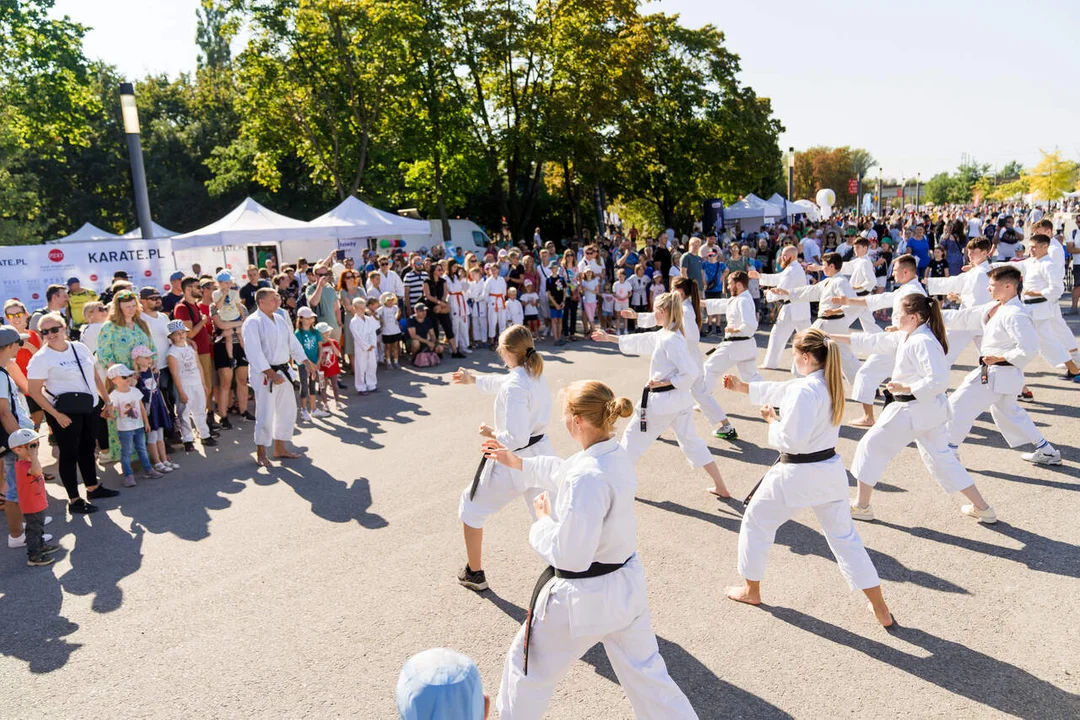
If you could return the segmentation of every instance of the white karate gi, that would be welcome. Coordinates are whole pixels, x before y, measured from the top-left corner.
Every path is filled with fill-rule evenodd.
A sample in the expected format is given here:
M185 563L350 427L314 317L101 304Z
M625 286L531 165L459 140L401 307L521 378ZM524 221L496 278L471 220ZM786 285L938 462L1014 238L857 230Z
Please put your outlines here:
M1060 312L1059 300L1064 291L1064 271L1062 266L1047 254L1041 258L1029 257L1022 262L1008 263L996 263L994 267L1006 265L1017 267L1023 275L1022 302L1032 317L1039 340L1039 352L1051 366L1060 366L1071 360L1077 360L1077 345L1076 340ZM1039 302L1036 298L1025 295L1029 291L1038 292L1046 301Z
M857 296L847 277L839 272L819 283L792 290L789 297L792 304L819 302L819 314L811 326L830 334L848 334L852 324L858 317L850 311L855 309L852 305L841 308L842 312L838 317L825 318L820 315L823 310L838 309L828 303L829 298L838 296L851 297ZM849 383L853 385L860 363L849 345L837 343L841 359L842 373ZM800 376L793 358L791 371L794 376Z
M877 287L877 278L873 262L868 254L861 257L854 257L850 260L844 262L840 271L844 275L849 276L851 285L858 297L869 297ZM851 313L854 319L859 321L864 332L873 333L883 331L877 324L873 316L873 311L868 307L853 307L846 308L845 314Z
M933 478L948 493L959 491L975 483L948 446L948 439L945 431L951 415L945 392L948 388L949 371L942 346L925 323L908 335L901 331L877 334L853 334L851 340L857 351L861 348L874 353L895 355L895 363L891 373L893 382L909 386L916 399L909 402L894 402L887 406L876 423L862 438L858 444L851 469L852 475L862 483L873 487L879 481L888 465L903 448L914 440L924 464Z
M551 402L548 384L544 377L531 378L524 367L514 367L505 375L480 375L476 377L476 388L482 393L495 395L494 424L495 440L525 458L555 454L547 436L533 446L525 448L532 436L545 435L550 416ZM484 526L486 519L516 498L524 497L527 510L535 516L532 502L543 490L556 491L553 487L531 487L522 473L489 460L485 464L474 498L469 498L471 482L463 490L459 504L459 517L466 526L479 529Z
M987 274L991 268L990 263L984 262L958 275L946 278L929 278L927 285L928 295L946 295L953 293L961 295L961 310L983 305L991 301L989 290L989 280ZM946 358L950 367L954 364L962 350L972 341L979 347L980 341L976 333L978 327L973 331L949 327L947 337L949 348Z
M365 392L377 390L377 349L379 338L380 323L372 317L365 315L360 316L354 315L349 324L349 330L353 337L354 357L354 387L357 392Z
M273 441L287 441L292 438L296 419L296 402L295 389L287 376L285 382L276 385L263 373L275 365L287 364L292 360L299 364L307 361L307 356L295 335L287 317L281 311L268 316L263 310L256 310L244 322L242 328L246 356L249 362L249 384L253 389L256 405L256 417L254 433L255 444L264 447L272 446ZM298 379L294 371L292 378Z
M485 290L487 305L488 338L498 337L507 326L508 314L505 300L507 289L507 284L504 278L497 276L485 280Z
M691 390L701 374L701 366L695 363L683 335L667 329L662 329L652 332L619 336L619 349L628 355L651 355L649 381L670 382L676 390L660 393L650 393L646 413L647 430L642 432L640 428L641 407L639 402L635 413L624 431L621 442L635 464L647 449L666 428L671 427L675 433L678 444L693 469L700 468L712 461L712 456L707 445L696 433L693 426L693 401Z
M487 300L485 292L486 280L469 281L466 299L471 301L471 322L473 341L479 343L486 343L489 339L487 335L487 319L488 315Z
M597 642L603 642L609 660L632 705L636 717L654 720L678 720L698 718L688 700L669 675L651 626L645 576L636 552L635 492L637 484L633 461L614 438L595 444L565 460L550 456L525 459L522 471L535 486L559 486L559 495L552 503L552 516L537 520L530 529L529 541L547 564L564 571L582 572L594 562L625 565L615 572L594 578L552 579L538 595L532 620L528 673L524 674L524 624L514 639L505 664L496 706L501 720L526 720L543 718L555 686L579 658Z
M895 364L895 350L892 344L887 343L881 346L882 352L872 351L859 369L852 385L851 398L862 404L873 404L877 387L887 379ZM874 311L891 307L891 322L894 326L899 315L901 302L906 295L914 293L925 295L925 290L916 277L892 291L865 297L867 307ZM852 341L852 349L856 354L860 354L860 345ZM876 347L870 344L866 347Z
M770 334L763 363L766 368L779 369L780 356L792 334L810 328L810 308L806 303L793 304L787 301L787 297L776 295L767 291L766 298L769 302L784 301ZM792 262L779 274L761 274L759 280L761 287L778 287L790 291L807 285L806 275L801 264L797 260Z
M449 278L447 282L448 295L447 300L451 308L452 326L455 338L458 339L458 350L467 354L471 352L468 348L470 342L469 329L469 310L468 306L469 286L469 281L456 278Z
M697 399L700 409L713 426L725 417L720 405L713 396L718 381L734 366L740 378L747 383L763 380L756 367L757 345L754 338L758 325L756 309L751 295L748 290L733 298L725 299L710 299L705 301L706 315L727 314L725 336L748 338L744 340L723 340L705 360L703 368L703 386L708 396L706 400Z
M1038 337L1031 318L1017 297L1002 305L994 302L956 311L946 311L946 325L964 331L982 333L980 356L1001 356L1012 366L994 365L987 368L987 384L982 384L980 367L974 369L950 397L952 417L948 425L948 439L951 444L960 445L968 435L976 418L988 409L996 426L1010 447L1017 447L1026 443L1041 444L1044 439L1026 411L1020 407L1017 398L1024 385L1023 368L1038 354ZM994 308L998 308L992 318L987 317Z
M738 543L738 572L743 578L753 581L763 581L769 551L774 542L776 530L804 507L813 507L842 574L852 589L864 590L880 585L878 575L855 528L849 508L847 476L841 457L835 454L831 459L814 463L796 464L775 463L766 473L743 516ZM832 405L823 370L818 370L805 377L784 382L754 382L749 385L750 402L755 406L770 405L779 408L779 421L769 424L768 445L784 453L807 454L837 447L840 426L832 424Z
M524 312L523 307L520 301L515 299L506 299L506 305L509 322L509 325L520 325L524 324Z
M194 346L189 342L184 346L171 345L167 355L174 358L177 364L179 386L183 388L188 400L186 403L178 402L176 410L182 441L186 443L194 440L192 424L198 432L201 440L210 437L210 431L206 422L206 399L205 390Z

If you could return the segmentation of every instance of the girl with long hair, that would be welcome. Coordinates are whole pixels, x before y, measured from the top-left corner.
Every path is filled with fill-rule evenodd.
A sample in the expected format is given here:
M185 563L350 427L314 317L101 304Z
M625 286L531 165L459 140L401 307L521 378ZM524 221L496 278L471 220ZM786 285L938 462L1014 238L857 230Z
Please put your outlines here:
M761 407L761 415L769 425L769 445L781 453L752 494L740 528L738 547L738 571L745 585L727 588L728 598L755 606L761 603L760 586L777 529L805 507L813 507L828 543L850 588L863 590L878 621L887 628L893 621L882 596L878 575L856 529L849 510L847 474L836 449L844 406L844 390L839 345L821 330L813 328L794 336L794 363L800 378L784 382L745 382L732 375L724 375L725 388L748 394L752 403Z
M948 444L947 425L950 419L949 405L945 393L948 388L949 368L946 359L948 344L943 318L937 301L922 294L909 294L900 301L898 318L894 319L898 332L832 336L834 341L851 344L857 352L894 352L896 359L887 388L894 397L878 420L859 442L851 468L852 475L858 480L858 499L850 505L854 519L870 521L875 517L870 501L873 489L894 457L913 440L926 468L946 493L960 492L972 502L962 506L961 513L985 523L996 523L996 515L980 494L971 477Z

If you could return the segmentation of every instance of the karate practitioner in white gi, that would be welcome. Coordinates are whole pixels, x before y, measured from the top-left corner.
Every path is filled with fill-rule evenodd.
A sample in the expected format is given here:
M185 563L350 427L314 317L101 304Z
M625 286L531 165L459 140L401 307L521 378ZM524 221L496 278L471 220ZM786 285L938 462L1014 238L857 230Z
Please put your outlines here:
M830 300L834 305L851 306L864 306L874 311L891 308L891 327L895 328L901 302L908 294L926 294L917 277L917 259L910 255L902 255L893 261L893 277L898 286L893 291L869 296L851 298L837 295ZM881 351L873 351L861 365L852 384L852 398L863 406L863 416L849 424L858 427L872 427L874 423L874 400L877 389L890 375L895 363L894 345L886 343L881 346ZM875 347L871 345L852 345L858 355L860 347Z
M352 305L354 314L349 323L349 331L353 337L354 357L354 389L361 395L377 391L377 349L381 324L375 317L379 304L378 298L367 298L353 298Z
M869 255L869 241L863 237L858 237L854 242L853 247L854 257L842 264L841 273L849 277L850 283L855 292L857 297L865 297L873 293L877 286L877 278L873 262ZM866 307L852 309L855 314L854 319L860 321L863 332L873 333L883 331L875 320L871 309Z
M766 290L766 299L770 302L783 302L782 306L770 334L764 359L759 369L780 369L780 357L792 333L808 329L811 323L809 306L805 304L790 305L786 297ZM797 259L798 249L794 246L787 246L782 250L779 262L782 272L775 274L763 274L753 270L748 273L750 279L758 279L761 287L773 287L790 291L807 285L806 275L802 266Z
M288 450L285 444L293 435L297 411L295 391L288 366L291 360L305 365L313 377L319 370L307 357L295 334L287 317L279 311L280 297L275 289L261 287L256 293L257 310L244 321L242 331L249 367L249 384L253 389L256 405L256 416L254 438L257 449L256 463L262 466L272 467L271 459L266 450L273 445L272 459L294 459L302 456Z
M758 325L757 314L753 299L748 289L750 280L747 272L737 271L728 276L727 282L731 297L724 299L709 299L705 301L707 315L725 314L727 318L723 340L710 353L704 362L702 383L706 394L706 399L696 398L699 406L711 426L715 427L714 436L729 441L738 439L737 433L728 421L725 413L713 394L720 379L730 368L735 367L740 378L748 383L763 380L756 366L757 348L755 337Z
M1017 295L1021 282L1021 274L1018 268L1007 265L991 270L988 281L993 302L978 306L944 313L946 327L981 334L980 366L967 375L958 389L948 398L953 416L948 425L949 445L955 451L968 435L976 418L988 409L996 426L1010 446L1014 448L1029 443L1033 445L1034 452L1022 454L1022 458L1036 464L1061 465L1061 453L1045 439L1026 412L1018 405L1017 396L1024 383L1024 368L1038 353L1038 339L1032 319L1024 309Z
M827 334L840 334L850 332L850 327L858 317L854 312L831 305L829 301L832 297L842 296L848 298L858 297L847 277L841 271L843 261L839 253L827 253L823 258L823 264L814 268L823 272L826 277L824 281L788 291L777 288L774 292L781 295L786 294L792 304L819 302L818 316L811 327L820 329ZM843 374L849 383L853 383L860 365L858 360L849 345L838 345ZM797 364L793 360L792 373L798 376Z
M987 275L991 268L988 258L992 248L991 242L985 238L977 238L970 241L965 249L970 267L959 275L943 278L928 278L927 293L932 296L947 295L953 301L960 300L962 310L990 303L989 283ZM962 350L972 341L979 347L979 339L976 333L979 328L974 331L963 330L959 325L947 327L949 351L946 360L951 369Z
M462 368L452 374L453 384L472 385L485 394L495 395L493 427L482 423L479 432L482 437L495 440L524 457L555 454L545 432L550 419L551 403L548 383L543 376L544 361L535 349L530 331L521 325L508 328L501 334L496 351L510 371L505 375L475 375ZM532 500L545 489L555 491L554 487L534 487L528 484L523 474L489 461L482 461L478 473L463 491L459 503L459 517L462 522L468 563L457 575L459 583L478 592L488 588L482 562L483 528L488 517L518 498L524 498L528 512L533 513Z
M795 335L793 348L799 380L745 383L730 375L724 377L725 388L748 394L769 425L769 445L781 453L779 460L767 471L743 515L738 542L738 571L745 581L743 586L726 588L730 599L753 605L761 604L760 586L777 529L804 508L812 506L842 574L852 589L862 590L870 602L869 607L884 627L894 623L882 594L878 575L854 525L849 508L847 475L841 457L835 453L844 406L843 381L841 375L839 345L817 328Z
M447 275L448 296L447 301L451 308L452 324L454 335L458 340L458 350L463 353L470 354L469 315L468 300L470 287L463 268L455 262L449 261L450 270Z
M470 279L466 299L471 303L470 312L471 317L472 345L479 348L486 347L488 339L487 334L487 299L485 291L486 280L482 268L474 267L470 272Z
M485 282L485 290L487 305L488 335L489 340L493 345L496 339L508 326L508 314L506 305L507 281L499 275L499 269L497 264L492 263L488 267L488 278Z
M535 486L556 486L560 489L554 503L546 493L535 500L537 518L530 529L529 542L549 566L537 583L526 619L510 647L496 704L500 720L528 720L543 718L554 688L572 666L591 646L602 641L612 666L631 703L635 716L649 720L686 720L698 717L688 700L669 675L651 625L644 571L636 552L635 492L637 484L633 460L613 435L616 421L633 413L631 400L615 397L610 388L596 381L581 381L563 391L565 428L582 449L566 460L552 456L521 458L496 441L485 442L486 455L525 477Z
M985 502L967 471L949 446L946 432L951 410L945 392L948 388L949 370L945 360L947 344L944 322L937 301L913 292L903 299L894 320L899 328L896 332L832 336L834 341L851 343L857 351L892 352L896 359L888 388L894 395L894 402L886 407L879 420L863 437L857 446L850 473L858 480L858 499L851 504L852 518L869 521L875 518L870 502L873 489L894 457L914 440L924 465L946 493L961 492L972 502L961 507L961 513L985 523L997 522L994 510Z
M627 425L620 441L635 464L651 444L669 427L674 431L678 445L693 469L704 468L715 484L706 491L722 498L730 497L719 470L706 443L696 433L693 426L693 400L691 389L701 374L701 366L694 362L684 336L682 304L678 293L662 293L654 301L655 322L661 329L656 331L619 336L598 330L593 333L592 340L619 344L620 351L628 355L650 355L650 374L638 406L636 419Z

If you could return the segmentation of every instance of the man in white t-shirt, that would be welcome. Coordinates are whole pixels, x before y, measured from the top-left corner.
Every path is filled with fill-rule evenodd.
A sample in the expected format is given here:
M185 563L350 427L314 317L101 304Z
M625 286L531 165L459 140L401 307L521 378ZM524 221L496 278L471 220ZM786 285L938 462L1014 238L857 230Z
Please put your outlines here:
M1071 230L1067 236L1066 249L1072 257L1073 286L1071 292L1071 309L1065 312L1069 314L1077 314L1078 300L1080 300L1080 214L1074 217L1075 227Z
M981 236L982 228L982 221L978 212L976 212L972 217L968 219L968 237L969 239Z

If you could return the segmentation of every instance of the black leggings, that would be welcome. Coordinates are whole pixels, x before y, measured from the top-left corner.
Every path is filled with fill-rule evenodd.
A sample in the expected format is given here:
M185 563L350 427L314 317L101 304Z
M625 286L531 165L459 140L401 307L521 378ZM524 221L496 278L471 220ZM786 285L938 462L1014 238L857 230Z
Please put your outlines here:
M47 412L46 420L56 440L59 453L58 465L60 478L70 499L74 500L79 497L78 482L78 471L82 474L84 484L89 488L97 485L95 458L97 449L96 435L98 412L85 415L69 415L71 422L67 428L61 428L55 419Z
M563 336L574 336L577 322L577 313L579 301L567 299L564 305L563 318Z
M447 342L454 339L452 315L449 313L435 313L434 316L436 327L436 339L438 335L438 328L441 327L445 334Z

